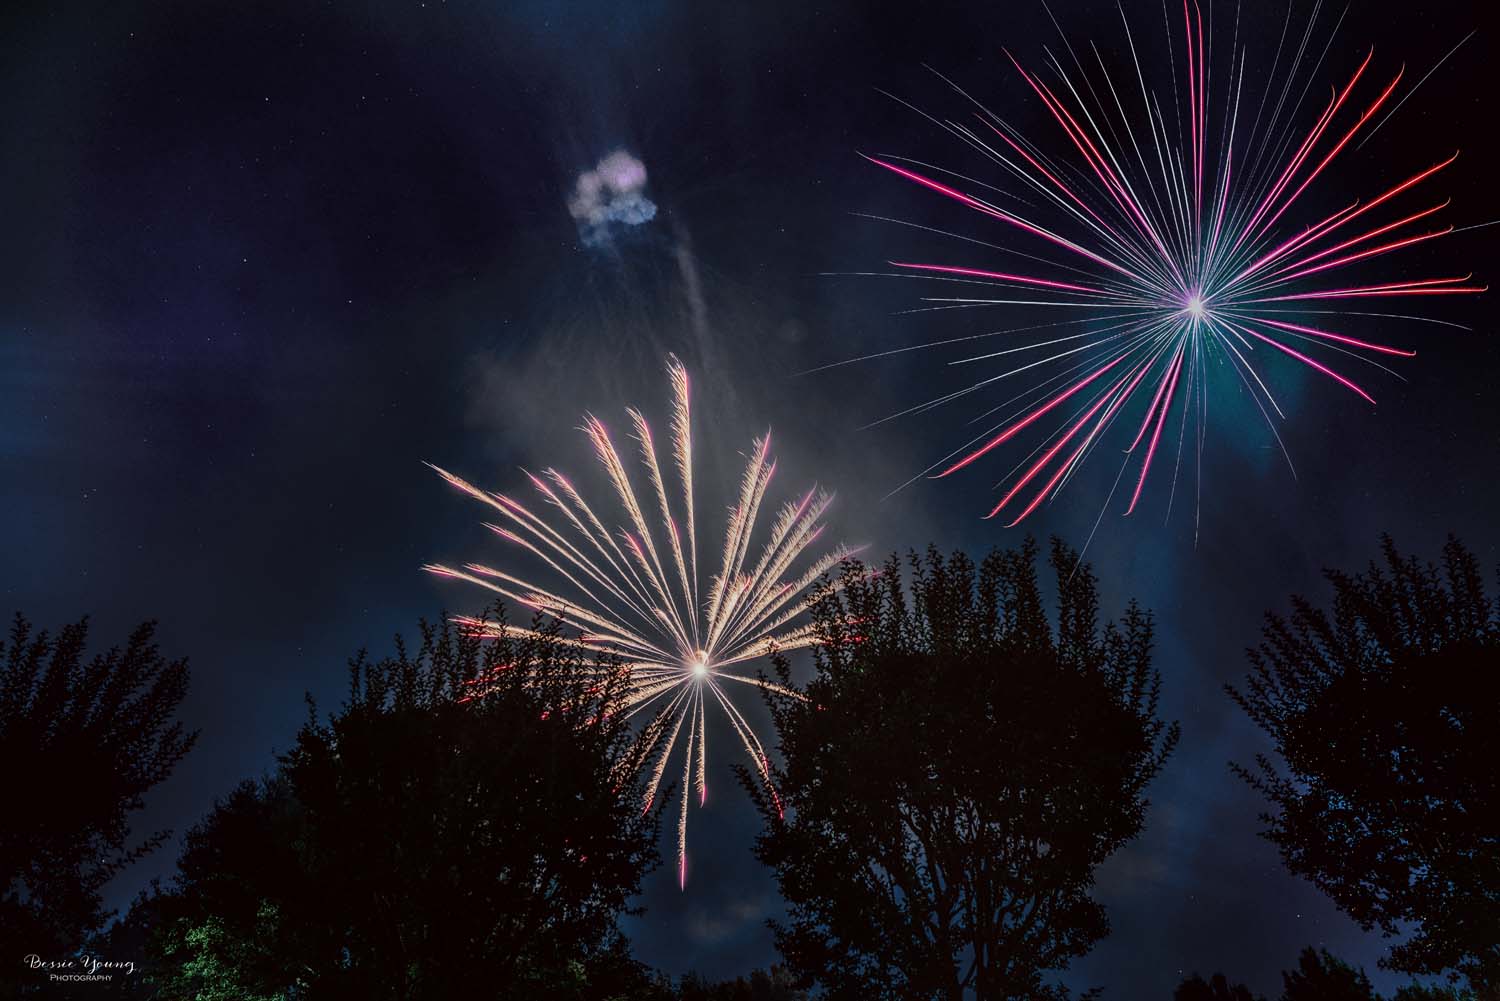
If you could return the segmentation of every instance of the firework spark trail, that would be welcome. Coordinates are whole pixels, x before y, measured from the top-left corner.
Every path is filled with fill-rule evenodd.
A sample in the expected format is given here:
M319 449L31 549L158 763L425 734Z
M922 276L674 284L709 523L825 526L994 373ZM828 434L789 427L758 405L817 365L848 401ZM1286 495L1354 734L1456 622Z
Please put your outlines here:
M726 528L719 569L701 589L694 507L690 388L687 370L673 357L667 366L673 396L669 432L670 461L662 463L649 422L639 410L627 410L650 497L643 502L605 424L588 414L582 427L624 513L627 526L612 533L566 476L552 468L526 478L557 518L550 520L508 495L485 491L441 468L431 467L451 485L493 509L504 522L485 527L545 565L566 587L544 587L520 576L480 564L425 566L430 573L475 584L515 604L563 621L566 631L559 641L574 650L618 656L630 674L621 708L627 719L655 711L643 730L647 744L644 811L649 811L660 792L673 751L684 736L681 796L677 827L677 872L684 887L687 873L687 810L690 790L695 787L700 808L707 800L706 689L723 713L780 809L764 748L750 724L717 682L725 679L793 698L797 693L738 667L775 652L806 648L819 641L811 623L796 624L814 601L814 585L857 551L841 545L809 561L802 559L823 533L822 519L834 498L815 488L782 506L772 522L763 547L747 572L758 515L775 471L768 435L755 439ZM484 635L534 636L534 631L464 617L457 622ZM663 469L674 470L681 492L674 501Z
M1209 364L1217 361L1234 373L1286 454L1272 415L1285 419L1264 375L1265 357L1285 357L1373 403L1368 390L1311 352L1328 351L1386 368L1370 356L1413 357L1415 352L1346 332L1355 317L1450 322L1397 313L1299 308L1320 301L1473 294L1486 290L1468 276L1351 281L1338 276L1469 228L1423 222L1448 207L1448 200L1391 211L1396 200L1451 165L1458 155L1427 157L1421 169L1373 197L1294 223L1308 193L1352 143L1364 144L1464 42L1460 42L1404 93L1405 66L1366 88L1378 71L1373 48L1334 86L1313 118L1298 120L1344 18L1341 14L1320 51L1313 41L1321 7L1315 7L1295 44L1290 9L1253 119L1242 103L1249 54L1239 40L1239 7L1226 75L1217 75L1204 13L1195 0L1184 0L1179 21L1163 10L1172 86L1164 100L1149 81L1123 6L1120 10L1132 67L1118 86L1097 46L1090 45L1098 70L1087 70L1064 34L1069 66L1048 50L1045 77L1006 52L1011 65L1059 135L1051 153L948 80L943 81L973 106L981 129L914 110L985 157L1039 200L1029 201L991 184L911 159L883 155L865 160L1004 226L1022 245L1014 249L934 227L887 220L1045 264L1043 271L984 268L957 262L891 261L888 276L979 286L972 298L924 299L935 308L1021 306L1068 311L1068 318L862 356L864 360L992 336L1020 335L1023 343L949 362L956 365L1031 351L1045 354L875 422L921 414L1012 376L1036 371L1038 395L1024 392L979 419L1032 396L1031 403L926 470L935 479L954 475L1036 426L1062 420L997 486L1004 493L987 518L1021 500L1017 524L1058 493L1121 418L1139 422L1122 467L1137 465L1126 514L1136 510L1164 438L1178 437L1171 488L1174 499L1192 413L1201 497L1201 455L1209 406ZM1052 336L1052 329L1082 324L1084 333ZM1028 206L1003 209L995 195ZM1353 224L1385 206L1386 217Z

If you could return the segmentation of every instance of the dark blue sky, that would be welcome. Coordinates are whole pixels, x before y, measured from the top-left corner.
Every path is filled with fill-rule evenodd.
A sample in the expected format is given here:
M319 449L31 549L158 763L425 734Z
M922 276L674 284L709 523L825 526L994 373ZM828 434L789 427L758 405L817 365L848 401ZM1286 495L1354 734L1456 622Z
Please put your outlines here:
M304 718L303 691L336 704L348 656L447 608L468 612L475 596L419 573L422 562L499 558L480 517L419 464L430 459L497 490L516 485L519 465L587 468L580 413L663 412L662 355L673 349L698 372L704 483L729 482L752 434L773 425L783 490L814 479L840 492L831 530L881 551L935 543L980 551L1021 537L980 519L1007 464L879 498L965 438L972 405L860 432L859 426L958 384L940 352L797 378L795 372L854 355L1004 325L969 312L895 316L923 293L907 283L819 276L877 269L919 246L958 249L852 213L888 215L997 240L1001 235L863 162L856 152L903 154L961 171L984 171L971 152L875 88L951 117L967 111L922 65L936 67L1027 130L1045 128L1000 48L1036 64L1057 37L1041 4L914 4L877 13L848 4L162 4L8 5L0 32L0 605L49 626L90 613L100 644L156 617L166 653L191 657L195 682L183 715L203 732L199 747L149 803L149 822L183 830L241 778L264 771ZM1184 723L1183 745L1157 785L1147 833L1106 868L1099 881L1115 930L1073 976L1125 999L1163 998L1186 971L1221 969L1265 992L1308 943L1373 967L1382 943L1351 925L1255 837L1258 803L1226 770L1260 745L1220 690L1242 674L1263 613L1300 591L1321 599L1320 567L1356 567L1375 554L1380 531L1427 555L1453 530L1495 565L1500 354L1488 298L1416 305L1473 331L1415 323L1377 331L1419 354L1367 379L1378 408L1282 365L1274 368L1296 480L1244 396L1222 381L1205 453L1201 532L1182 504L1164 525L1166 476L1146 492L1138 517L1107 516L1090 552L1112 613L1133 595L1157 612L1167 711ZM641 958L670 971L731 975L775 959L764 923L779 907L770 877L749 855L754 816L733 787L727 754L712 765L710 809L693 814L692 879L684 895L666 868L652 878L630 932ZM1494 40L1481 30L1343 170L1309 193L1333 210L1463 148L1441 190L1459 224L1495 219ZM1346 76L1373 42L1382 75L1402 61L1418 77L1478 23L1466 4L1357 4L1341 26L1320 81ZM645 163L655 218L585 241L567 207L578 175L618 148ZM1459 234L1374 274L1496 273L1495 228ZM1084 539L1114 472L1100 465L1029 522L1032 532ZM1077 40L1096 39L1107 62L1123 58L1114 5L1057 1L1053 10ZM1282 14L1251 5L1240 29L1264 59ZM165 851L135 872L120 894L172 866Z

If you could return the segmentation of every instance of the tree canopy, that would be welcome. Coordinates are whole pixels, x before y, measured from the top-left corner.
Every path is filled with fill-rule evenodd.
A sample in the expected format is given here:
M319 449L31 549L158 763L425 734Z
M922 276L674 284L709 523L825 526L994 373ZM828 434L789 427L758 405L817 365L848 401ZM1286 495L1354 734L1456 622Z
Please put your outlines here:
M7 762L7 799L12 805L0 829L0 940L8 957L0 987L22 987L11 983L23 954L58 959L73 955L107 918L100 890L124 868L153 851L169 834L163 831L132 839L129 816L142 808L144 794L167 777L196 741L174 716L187 692L189 673L186 659L168 661L155 646L155 623L140 624L124 643L86 660L88 620L66 626L55 636L33 632L27 620L17 615L7 641L0 637L0 760Z
M272 777L240 786L188 835L175 884L157 906L157 978L166 999L348 997L417 999L474 996L505 998L607 998L645 986L649 977L627 954L615 923L656 859L657 814L643 815L637 768L643 748L618 712L624 677L619 667L580 652L548 628L483 643L453 625L423 627L420 646L373 663L362 655L351 664L350 697L325 721L311 715Z
M905 572L894 556L876 571L853 562L816 602L815 677L794 696L768 696L785 764L773 772L775 792L748 770L740 773L765 822L755 854L773 868L789 910L790 923L773 927L788 968L836 998L1038 998L1064 995L1043 976L1083 954L1109 930L1104 907L1089 896L1096 867L1142 829L1147 806L1143 793L1177 741L1178 728L1156 717L1159 679L1151 666L1153 630L1150 616L1132 603L1119 624L1099 628L1096 579L1063 544L1054 544L1051 563L1057 575L1057 628L1052 627L1036 574L1037 546L1030 542L1017 551L994 551L977 567L963 554L912 556ZM790 663L777 657L781 685L792 687Z
M1308 946L1299 954L1297 967L1281 973L1283 989L1277 1001L1383 1001L1364 972L1324 950ZM1265 1001L1252 994L1248 986L1231 984L1224 974L1216 973L1207 980L1196 973L1180 983L1173 994L1173 1001ZM1476 1001L1474 993L1441 985L1427 985L1414 982L1398 989L1390 1001Z
M795 977L781 966L773 966L768 970L754 970L748 977L738 977L733 980L714 983L692 974L684 976L672 997L679 1001L806 1001L808 994L796 986Z
M1448 540L1440 567L1401 555L1387 537L1381 562L1356 575L1328 571L1334 594L1330 611L1294 596L1291 618L1268 615L1261 643L1249 652L1252 670L1243 688L1228 688L1233 699L1274 744L1277 759L1259 754L1253 767L1234 768L1272 803L1265 832L1291 871L1312 881L1363 927L1410 936L1392 948L1384 965L1407 973L1463 975L1482 998L1500 996L1500 771L1500 617L1486 593L1478 560L1458 540Z
M1249 988L1242 984L1231 984L1223 973L1216 973L1206 980L1200 975L1195 973L1183 981L1174 991L1172 1001L1265 1001L1252 994Z
M1369 979L1362 969L1354 967L1324 950L1307 947L1299 955L1297 968L1282 972L1283 990L1280 1001L1377 1001L1377 996Z

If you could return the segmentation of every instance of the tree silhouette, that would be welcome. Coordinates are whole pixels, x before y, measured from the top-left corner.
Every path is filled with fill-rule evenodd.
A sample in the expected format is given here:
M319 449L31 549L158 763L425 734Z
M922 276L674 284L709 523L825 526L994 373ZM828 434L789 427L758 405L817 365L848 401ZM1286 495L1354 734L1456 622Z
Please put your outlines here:
M1415 983L1398 989L1392 997L1392 1001L1476 1001L1477 995L1472 991L1447 985L1423 985Z
M1409 973L1463 975L1481 998L1500 997L1500 758L1500 622L1485 592L1477 560L1457 539L1446 543L1442 568L1401 556L1386 537L1383 566L1374 564L1363 574L1326 573L1335 590L1331 614L1296 596L1290 620L1269 614L1260 646L1249 652L1253 670L1242 690L1229 687L1230 696L1272 740L1285 770L1260 754L1253 769L1235 765L1235 770L1274 804L1266 832L1291 871L1311 880L1361 925L1391 936L1416 928L1381 964Z
M749 770L740 773L765 822L755 854L774 869L792 920L772 928L788 967L806 982L817 980L831 998L1036 998L1064 996L1063 988L1042 983L1044 972L1062 969L1109 931L1105 910L1089 896L1096 866L1141 830L1147 805L1142 794L1177 740L1178 728L1156 718L1159 679L1151 669L1152 619L1132 604L1121 625L1099 630L1095 579L1070 550L1055 542L1051 562L1058 575L1058 630L1050 626L1036 577L1036 544L991 554L978 569L962 554L910 559L910 598L895 557L874 574L853 563L816 604L816 675L798 697L772 696L768 699L786 765L774 771L774 794ZM782 686L792 686L788 661L775 659Z
M1281 1001L1378 1001L1373 986L1364 972L1333 956L1325 950L1318 950L1308 947L1299 956L1298 969L1282 972L1283 990Z
M1299 954L1297 969L1282 972L1283 990L1278 1001L1382 1001L1363 970L1352 966L1323 950L1307 947ZM1196 973L1180 984L1173 994L1173 1001L1257 1001L1245 985L1231 986L1223 974L1217 973L1207 981ZM1430 986L1413 983L1397 990L1390 1001L1476 1001L1473 993L1444 986Z
M137 627L125 644L85 661L87 619L64 627L55 638L44 632L33 634L28 621L17 615L7 641L0 639L0 759L6 762L7 797L11 807L0 829L0 862L4 879L0 901L0 940L6 960L0 982L10 995L31 982L11 983L23 954L59 961L75 954L86 938L108 918L99 892L111 878L158 846L168 832L151 833L132 844L129 815L143 806L143 795L167 777L197 739L173 718L188 688L187 660L166 661L155 646L153 622Z
M675 997L680 1001L806 1001L808 993L798 988L795 977L782 967L773 965L769 970L755 970L747 977L738 977L731 981L711 983L691 973L683 977Z
M1173 1001L1264 1001L1264 999L1257 999L1245 985L1230 985L1223 973L1217 973L1207 980L1195 973L1180 984L1173 993Z
M657 814L642 815L638 767L644 744L632 737L620 708L624 677L620 667L587 658L545 626L540 634L484 643L451 627L423 626L421 647L372 664L362 655L352 663L350 698L326 723L311 715L271 778L239 787L188 835L174 890L160 902L156 979L165 998L345 997L421 999L472 996L503 998L606 998L650 987L645 971L627 955L615 923L654 861Z

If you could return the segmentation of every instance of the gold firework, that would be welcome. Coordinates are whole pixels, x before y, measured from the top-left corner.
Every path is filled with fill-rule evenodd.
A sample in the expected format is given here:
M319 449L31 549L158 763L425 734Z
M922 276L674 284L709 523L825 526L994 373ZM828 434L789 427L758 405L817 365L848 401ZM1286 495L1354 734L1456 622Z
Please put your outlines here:
M546 588L488 565L426 566L429 572L474 583L515 603L561 620L565 628L564 644L618 656L630 671L625 710L631 717L656 708L646 736L651 745L645 810L659 793L669 760L684 732L683 791L678 821L678 875L685 886L688 785L694 785L701 806L707 801L705 703L717 704L769 788L769 767L763 745L733 699L727 681L795 695L745 669L749 663L772 652L800 649L816 642L813 625L801 619L813 600L812 585L855 551L842 545L808 562L800 559L823 532L821 520L834 498L815 488L782 506L754 563L747 568L757 518L775 469L768 435L755 440L725 530L720 569L701 590L695 522L689 376L679 361L668 358L673 401L669 430L672 461L681 491L675 511L650 425L638 409L626 411L649 487L655 533L607 428L590 414L582 427L608 477L626 524L612 533L568 478L554 468L526 477L553 514L551 521L508 495L485 491L440 468L431 467L455 487L498 512L502 520L485 526L541 561L566 584ZM500 625L465 618L462 623L498 636ZM530 631L504 626L512 636Z

